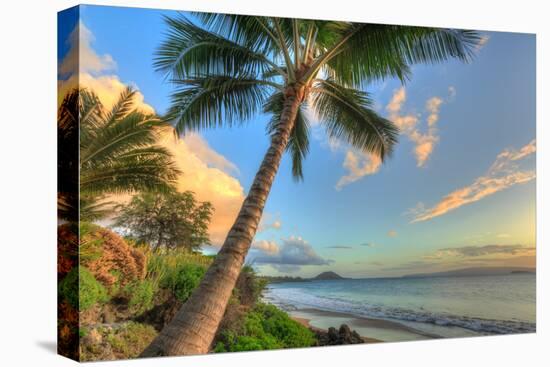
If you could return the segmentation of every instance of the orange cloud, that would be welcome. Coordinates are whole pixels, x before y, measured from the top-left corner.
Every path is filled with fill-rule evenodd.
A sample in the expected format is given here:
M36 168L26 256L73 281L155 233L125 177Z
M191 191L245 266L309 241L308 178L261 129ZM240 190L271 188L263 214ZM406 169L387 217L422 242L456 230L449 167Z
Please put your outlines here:
M177 182L177 190L182 191L190 190L194 192L198 200L211 202L215 209L209 229L210 237L213 244L218 246L222 243L235 219L245 196L244 191L238 179L232 175L239 172L236 165L210 147L206 141L197 134L191 134L182 139L176 139L171 128L163 133L160 139L160 144L164 146L173 154L177 167L182 173ZM71 74L64 80L58 80L58 88L59 104L68 91L78 86L90 89L95 93L106 108L111 108L126 87L126 83L122 82L117 75L98 75L112 69L115 64L113 59L105 55L101 56L97 55L91 46L93 35L81 22L72 33L70 41L72 47L61 64L60 70ZM146 103L142 94L137 92L134 101L134 108L147 113L154 113L153 107ZM121 195L108 199L123 203L129 200L129 195ZM75 51L80 48L80 68L74 66ZM74 37L80 33L80 42Z
M259 250L270 255L275 255L279 253L280 249L279 245L276 242L272 241L262 240L258 240L253 242L251 248Z
M431 98L426 101L425 109L429 113L426 120L428 128L426 133L422 133L418 128L420 121L419 116L412 114L401 114L402 108L407 98L406 91L404 87L395 90L390 101L386 107L389 115L389 119L394 122L403 134L407 135L410 140L415 144L414 152L417 162L418 167L424 166L433 152L435 146L439 140L437 133L437 123L439 120L439 115L440 107L444 102L442 98L436 96ZM455 88L451 86L448 91L451 97L456 94Z
M519 167L515 162L525 158L536 152L535 139L519 150L505 150L497 156L496 160L485 175L478 178L470 185L456 190L448 194L439 202L431 208L425 209L422 203L410 211L415 217L411 223L425 221L447 213L464 205L478 201L488 196L518 184L526 183L534 179L536 175L534 170L518 171Z
M192 144L188 142L187 137L177 140L172 133L167 133L161 141L162 145L169 149L174 156L178 168L183 172L177 181L177 190L182 191L191 191L195 193L198 200L211 202L215 209L209 229L211 242L217 246L221 245L236 217L244 199L244 191L239 181L226 170L211 165L208 158L215 157L217 162L222 157L210 147L206 141L196 134L191 138ZM227 167L235 167L232 163L228 161L222 166Z
M378 156L360 152L356 152L352 150L348 150L343 165L343 167L347 169L349 173L346 175L340 178L335 187L339 192L344 186L356 181L365 176L376 173L379 169L381 165L381 160Z

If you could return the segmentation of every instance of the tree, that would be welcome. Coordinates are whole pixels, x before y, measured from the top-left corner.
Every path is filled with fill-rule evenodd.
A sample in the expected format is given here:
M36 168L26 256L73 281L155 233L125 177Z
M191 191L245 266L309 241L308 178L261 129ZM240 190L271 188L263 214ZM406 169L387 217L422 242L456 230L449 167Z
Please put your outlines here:
M330 137L343 140L356 148L386 160L397 141L398 131L395 125L372 110L372 101L364 89L371 81L395 77L405 82L410 74L410 66L416 63L435 63L454 58L464 61L470 60L481 37L474 31L343 22L200 13L195 15L200 25L183 16L167 17L168 33L157 54L155 65L175 86L168 115L179 133L203 129L243 124L262 111L272 116L266 127L270 137L270 144L238 215L222 247L198 288L173 319L144 352L142 356L195 354L207 352L221 320L242 265L258 226L265 204L284 152L288 151L292 159L293 176L298 180L303 178L302 162L308 152L309 142L309 125L305 110L312 109Z
M141 190L166 191L171 190L178 173L170 153L164 148L156 144L162 130L170 127L157 116L144 114L132 107L136 91L128 87L121 94L118 100L110 110L106 110L94 93L85 89L74 89L66 95L58 111L58 209L60 218L76 221L81 220L94 220L106 214L106 203L99 200L104 194L137 192Z
M208 202L197 202L192 192L188 191L182 193L174 191L166 193L144 193L134 196L128 205L121 206L121 212L114 225L126 228L130 231L131 237L135 238L137 242L149 244L154 249L165 249L184 248L190 250L196 250L202 245L209 243L208 232L208 227L213 210L212 204Z

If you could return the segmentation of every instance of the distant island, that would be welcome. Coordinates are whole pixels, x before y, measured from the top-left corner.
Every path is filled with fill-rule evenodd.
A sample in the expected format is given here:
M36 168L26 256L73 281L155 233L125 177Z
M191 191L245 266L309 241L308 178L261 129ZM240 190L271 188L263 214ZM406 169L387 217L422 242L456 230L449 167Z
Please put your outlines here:
M478 267L476 268L465 268L442 272L427 273L423 273L411 274L402 276L402 278L420 278L431 277L472 276L502 275L513 274L535 274L536 272L535 268L515 267Z
M297 282L305 282L321 280L346 280L352 278L347 278L343 277L336 273L332 271L327 271L321 273L314 277L310 278L295 277L285 276L262 276L261 278L265 279L269 283L276 283Z

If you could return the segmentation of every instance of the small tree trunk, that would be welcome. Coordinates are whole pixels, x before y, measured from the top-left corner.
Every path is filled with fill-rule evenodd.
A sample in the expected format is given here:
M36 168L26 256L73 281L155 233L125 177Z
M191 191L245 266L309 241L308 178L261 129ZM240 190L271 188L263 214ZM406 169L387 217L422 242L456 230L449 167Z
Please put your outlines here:
M296 90L292 89L286 96L280 122L276 132L272 137L270 146L255 177L248 195L244 201L239 213L222 246L213 263L208 270L200 284L170 323L166 325L154 341L142 352L141 357L202 354L207 353L223 317L229 300L260 221L265 204L290 136L303 95L303 87Z

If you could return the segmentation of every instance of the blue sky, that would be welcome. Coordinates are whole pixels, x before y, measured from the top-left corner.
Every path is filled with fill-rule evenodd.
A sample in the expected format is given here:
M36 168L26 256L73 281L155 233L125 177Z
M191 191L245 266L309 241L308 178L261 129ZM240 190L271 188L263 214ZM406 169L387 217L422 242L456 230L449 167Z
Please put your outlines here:
M470 65L454 61L438 65L414 66L411 81L402 86L398 80L389 80L368 87L380 114L390 117L415 119L414 126L402 134L394 155L382 165L337 189L337 182L351 171L344 166L348 153L360 159L359 169L373 161L344 145L328 140L319 124L313 128L311 149L304 166L305 182L292 181L289 157L284 158L266 206L265 226L255 239L277 247L276 253L263 251L261 245L253 249L249 258L264 274L314 275L320 271L333 270L348 276L389 276L421 271L432 271L471 266L513 265L534 266L535 226L535 35L482 31L485 42ZM166 30L161 15L174 15L174 11L91 6L80 6L80 21L94 35L90 45L96 55L111 57L117 65L107 70L90 71L92 79L108 76L138 87L146 103L162 114L168 106L171 87L152 67L154 52L162 41ZM269 117L260 115L242 127L201 132L201 144L233 164L234 168L225 171L246 193L268 144L264 126ZM58 57L61 65L69 52L68 34L78 25L75 14L65 13L60 16ZM420 139L432 141L430 153L421 163L414 151ZM452 192L459 196L460 205L448 210L451 200L443 201ZM298 259L288 259L295 249L306 252ZM432 114L436 121L431 131L427 121ZM470 247L480 248L480 255L471 256ZM429 99L438 103L430 110L427 106ZM394 110L388 107L393 100Z

